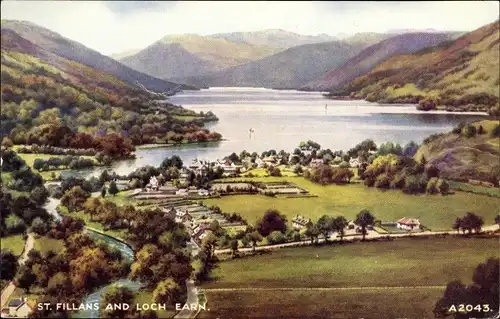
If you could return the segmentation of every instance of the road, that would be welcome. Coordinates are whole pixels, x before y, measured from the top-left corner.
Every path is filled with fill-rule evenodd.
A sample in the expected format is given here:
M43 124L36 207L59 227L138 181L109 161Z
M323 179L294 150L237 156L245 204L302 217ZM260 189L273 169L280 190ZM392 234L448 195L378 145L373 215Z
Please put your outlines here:
M198 305L198 289L195 285L193 279L191 279L186 283L187 293L187 298L186 303L189 307L189 305ZM198 313L198 310L193 310L183 309L173 318L195 318ZM197 244L191 238L191 242L187 245L191 250L191 255L194 256L198 255L199 248Z
M24 247L23 253L18 260L19 265L23 265L26 261L28 258L28 253L33 249L34 245L34 237L32 233L29 233ZM12 280L3 291L2 291L0 299L1 300L0 304L0 309L3 309L4 307L8 302L12 294L16 288Z
M420 236L429 236L447 234L453 233L453 231L441 231L437 232L433 231L429 231L407 234L409 233L395 234L380 234L375 231L368 231L368 234L366 235L366 239L373 239L390 237L393 238L401 237ZM311 245L311 240L305 240L298 242L291 242L282 244L274 245L258 246L254 249L257 251L277 249L281 248L299 246L306 246ZM495 231L500 229L500 225L496 224L495 225L485 226L482 229L483 232ZM357 235L355 236L344 237L343 241L350 241L354 239L361 239L363 235ZM222 249L218 250L215 250L215 254L224 254L231 253L231 249ZM237 251L242 252L251 252L253 248L242 248ZM331 242L340 241L340 239L333 236L328 240ZM325 241L323 238L318 239L318 243L321 243Z

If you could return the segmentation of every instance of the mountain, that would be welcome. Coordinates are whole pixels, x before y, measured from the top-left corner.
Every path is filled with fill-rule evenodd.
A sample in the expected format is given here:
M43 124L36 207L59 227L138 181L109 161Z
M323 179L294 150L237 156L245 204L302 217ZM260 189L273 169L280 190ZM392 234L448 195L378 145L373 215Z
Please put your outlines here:
M220 86L241 86L256 87L279 88L298 88L309 81L318 77L326 70L330 69L342 64L350 58L353 57L362 50L362 45L352 45L339 41L333 42L308 44L290 48L282 52L266 57L262 59L226 69L218 72L201 76L179 79L186 83L201 87Z
M355 98L362 98L372 101L385 102L390 103L395 102L399 103L406 102L416 103L420 102L420 108L425 110L438 108L452 110L488 111L492 114L500 115L499 96L499 45L500 41L499 20L464 35L455 40L442 43L438 46L432 47L410 54L397 55L376 66L368 73L353 80L334 95L349 95ZM337 77L332 76L332 80L341 78L337 72Z
M416 160L420 160L423 155L429 165L434 165L439 169L441 177L449 179L467 182L469 179L493 182L496 186L500 177L500 146L498 142L498 121L486 120L485 121L475 122L471 124L478 132L481 125L483 134L471 134L467 135L468 129L465 127L458 131L434 135L426 139L420 147L414 157ZM496 137L492 132L496 129L497 132Z
M350 59L340 66L332 69L313 81L306 84L302 89L315 90L331 90L340 87L356 77L365 74L377 65L395 55L411 53L427 47L436 45L442 42L453 38L454 34L444 33L413 33L394 36L372 45L365 49L356 56ZM375 42L378 39L389 35L381 34L369 34L364 37L370 39ZM363 38L363 34L350 40L352 43L359 38ZM343 40L348 42L349 39Z
M1 28L1 81L2 113L0 117L0 137L8 135L15 144L31 144L67 147L71 140L82 148L91 148L95 140L113 133L129 138L135 144L177 142L199 140L216 140L221 138L219 134L202 130L204 122L217 119L211 112L201 114L164 102L165 98L164 94L154 93L119 79L113 75L55 54L31 42L9 28ZM117 143L117 139L109 143Z
M222 33L212 35L211 37L223 39L233 42L240 43L245 43L253 45L266 46L277 48L289 48L301 45L326 42L338 40L337 38L326 34L322 34L314 36L298 34L280 29L270 29L262 31L246 32Z
M130 67L153 76L165 79L176 78L180 78L214 72L230 67L242 64L268 56L282 50L282 49L266 46L232 42L225 39L189 34L173 35L167 36L135 54L124 57L119 61Z
M394 36L393 34L381 33L367 32L363 32L361 33L357 33L353 35L342 38L342 41L352 45L358 44L363 46L368 47L389 38Z
M57 33L27 21L7 20L2 20L1 30L10 30L37 46L56 55L114 75L121 80L134 85L140 84L149 90L156 92L162 92L180 89L193 89L193 87L179 85L171 82L155 78L146 74L134 70L106 56L79 43L66 38Z
M111 54L110 57L116 60L119 60L129 56L136 54L142 50L140 49L132 49L128 50Z

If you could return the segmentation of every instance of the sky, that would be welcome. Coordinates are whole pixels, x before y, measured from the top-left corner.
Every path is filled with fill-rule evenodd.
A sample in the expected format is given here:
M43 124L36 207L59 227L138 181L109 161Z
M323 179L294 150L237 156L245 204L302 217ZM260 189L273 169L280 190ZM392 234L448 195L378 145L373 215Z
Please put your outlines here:
M499 18L499 3L495 1L440 1L418 2L325 2L321 1L293 2L256 1L252 2L183 1L31 1L7 0L1 2L1 19L26 20L40 25L107 55L145 47L169 34L193 33L203 35L218 33L280 29L307 35L315 35L323 33L335 36L340 34L347 35L363 32L383 32L396 29L434 29L442 31L472 31Z

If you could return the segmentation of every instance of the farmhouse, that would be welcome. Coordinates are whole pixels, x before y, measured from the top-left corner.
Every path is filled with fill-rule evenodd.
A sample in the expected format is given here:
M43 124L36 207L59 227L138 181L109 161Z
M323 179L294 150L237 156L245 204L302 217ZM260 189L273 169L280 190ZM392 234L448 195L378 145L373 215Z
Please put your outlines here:
M154 176L153 175L150 179L149 183L146 186L147 191L158 191L159 187L159 183L156 177Z
M420 222L418 219L408 218L405 217L398 220L396 227L397 225L397 228L405 230L410 230L419 229L420 227Z
M299 215L296 215L292 220L292 225L295 229L299 230L306 227L307 223L309 223L311 220Z
M351 167L359 167L360 163L361 165L361 160L360 162L359 158L351 158L349 161L350 168Z
M25 318L27 318L30 313L34 311L33 310L32 306L28 304L27 299L26 297L22 297L18 299L12 299L8 304L6 309L2 309L2 318L4 313L8 316L4 316L6 317Z

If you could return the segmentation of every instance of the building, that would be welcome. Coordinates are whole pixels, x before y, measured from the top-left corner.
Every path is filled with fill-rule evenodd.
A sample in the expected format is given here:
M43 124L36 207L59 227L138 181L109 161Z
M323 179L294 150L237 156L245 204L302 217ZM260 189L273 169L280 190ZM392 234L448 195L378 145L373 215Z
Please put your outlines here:
M149 183L146 186L146 190L149 191L158 191L159 189L159 183L156 177L154 176L153 175L150 179Z
M309 167L317 167L323 165L324 163L322 159L315 159L311 160L311 161L309 165L311 166Z
M198 191L198 195L201 196L209 196L210 194L208 190L203 189L199 189Z
M202 240L206 237L211 230L210 229L210 224L208 223L203 223L196 225L193 229L193 233L192 237L194 241L198 244L201 244Z
M298 215L296 215L292 220L292 224L293 228L299 230L305 228L308 223L311 222L311 219L306 219L305 217Z
M2 310L2 318L5 317L23 318L27 318L30 313L33 312L34 308L29 304L26 297L20 297L22 298L18 298L10 300L7 306L7 308L3 309Z
M349 161L349 165L354 168L354 167L358 168L361 163L362 162L358 159L360 158L351 158Z
M420 229L420 223L419 219L407 218L405 217L398 220L397 225L396 223L397 228L405 230L411 230Z

